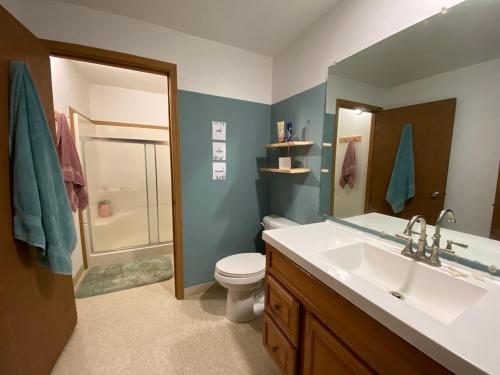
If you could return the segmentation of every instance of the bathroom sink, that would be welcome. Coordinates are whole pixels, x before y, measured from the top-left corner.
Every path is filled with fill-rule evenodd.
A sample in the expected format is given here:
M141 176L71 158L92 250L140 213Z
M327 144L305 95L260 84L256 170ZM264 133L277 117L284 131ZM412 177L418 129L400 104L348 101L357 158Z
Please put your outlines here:
M437 269L390 251L385 250L364 242L354 244L320 253L328 263L336 268L349 273L401 300L401 303L405 303L443 323L448 324L458 317L484 295L487 290L452 276Z

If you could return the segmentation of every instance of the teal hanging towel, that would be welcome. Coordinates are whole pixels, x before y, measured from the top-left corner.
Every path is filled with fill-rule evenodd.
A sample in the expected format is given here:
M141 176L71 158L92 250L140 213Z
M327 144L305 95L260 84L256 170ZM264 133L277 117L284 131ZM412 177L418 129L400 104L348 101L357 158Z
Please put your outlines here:
M398 150L386 196L386 200L391 206L394 213L399 213L403 210L407 201L415 195L415 176L414 159L413 146L412 125L408 123L404 127L402 131Z
M76 234L72 214L55 148L39 96L27 65L22 62L11 62L10 71L9 151L12 176L12 193L14 237L38 248L38 260L55 273L68 275L72 274L71 254L76 244Z

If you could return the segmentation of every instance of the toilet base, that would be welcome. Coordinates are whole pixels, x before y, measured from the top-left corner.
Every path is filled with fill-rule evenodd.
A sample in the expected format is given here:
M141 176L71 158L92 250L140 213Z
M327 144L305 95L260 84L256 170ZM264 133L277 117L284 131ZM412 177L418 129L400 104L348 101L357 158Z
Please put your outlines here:
M226 309L226 318L232 322L239 323L250 321L255 319L262 315L264 308L264 284L262 281L257 288L252 290L228 290Z

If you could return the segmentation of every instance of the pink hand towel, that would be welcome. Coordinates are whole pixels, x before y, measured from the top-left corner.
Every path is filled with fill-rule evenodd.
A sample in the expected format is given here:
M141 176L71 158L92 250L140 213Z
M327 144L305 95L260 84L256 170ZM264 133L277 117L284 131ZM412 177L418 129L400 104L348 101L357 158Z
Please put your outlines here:
M350 140L348 144L346 152L343 161L341 175L339 183L342 189L344 188L347 183L351 189L354 187L356 167L356 162L354 141Z
M88 194L82 167L65 114L59 113L56 119L57 139L57 152L61 167L70 204L73 212L76 212L77 208L81 210L85 209L88 205Z

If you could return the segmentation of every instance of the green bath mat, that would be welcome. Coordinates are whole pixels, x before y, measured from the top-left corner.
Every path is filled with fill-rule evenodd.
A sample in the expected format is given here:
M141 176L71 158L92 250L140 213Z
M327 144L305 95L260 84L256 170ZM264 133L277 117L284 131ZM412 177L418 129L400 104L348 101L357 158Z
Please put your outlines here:
M82 298L104 294L150 284L170 279L173 275L171 259L170 256L146 256L124 263L93 267L88 270L78 287L75 294L77 298Z

